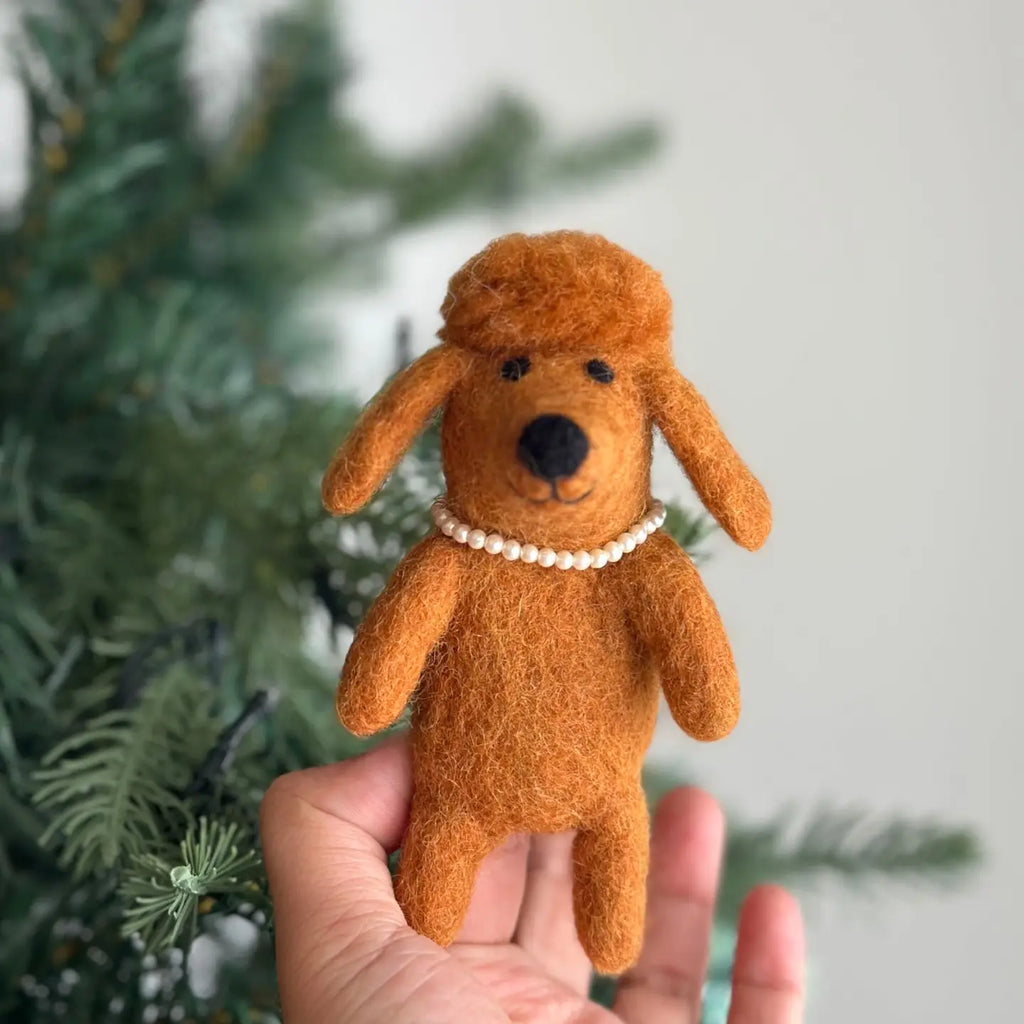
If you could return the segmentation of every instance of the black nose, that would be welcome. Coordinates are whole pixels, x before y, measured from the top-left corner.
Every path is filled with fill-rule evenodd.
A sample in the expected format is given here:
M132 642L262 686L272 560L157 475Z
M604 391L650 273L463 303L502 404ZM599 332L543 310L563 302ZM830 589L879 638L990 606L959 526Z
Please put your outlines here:
M517 449L518 457L531 473L538 477L549 480L572 476L585 460L589 450L589 442L583 430L573 421L565 416L554 414L546 414L537 417L527 424L520 437Z

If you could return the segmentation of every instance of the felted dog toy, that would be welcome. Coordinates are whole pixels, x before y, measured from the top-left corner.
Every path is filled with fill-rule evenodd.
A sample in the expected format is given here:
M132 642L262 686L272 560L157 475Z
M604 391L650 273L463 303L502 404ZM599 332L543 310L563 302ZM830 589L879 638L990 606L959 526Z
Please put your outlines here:
M441 342L393 379L368 406L334 457L322 482L323 503L332 514L352 513L367 502L435 411L442 408L441 445L447 492L433 507L436 529L405 556L355 634L336 695L341 723L360 736L391 726L411 699L414 794L396 882L397 896L411 927L444 946L454 941L467 909L477 870L485 856L512 834L574 831L574 911L580 941L599 972L618 973L636 962L643 933L650 822L639 775L662 691L677 725L696 740L723 738L735 725L741 707L733 658L719 616L687 554L660 529L665 512L649 493L653 426L659 427L708 510L737 543L756 550L770 533L771 511L765 493L724 436L703 398L673 365L670 344L671 302L659 275L641 260L599 236L568 231L532 236L515 234L496 239L452 276L442 310Z

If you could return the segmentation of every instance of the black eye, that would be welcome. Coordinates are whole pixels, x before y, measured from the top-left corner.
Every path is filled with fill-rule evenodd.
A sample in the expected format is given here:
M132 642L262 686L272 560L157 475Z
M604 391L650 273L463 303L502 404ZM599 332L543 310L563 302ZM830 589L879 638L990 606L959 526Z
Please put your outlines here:
M603 384L607 384L613 381L615 376L613 370L603 361L596 359L588 361L585 368L588 375L594 380Z
M509 381L517 381L529 371L530 367L530 360L524 356L508 360L503 363L500 372L502 378Z

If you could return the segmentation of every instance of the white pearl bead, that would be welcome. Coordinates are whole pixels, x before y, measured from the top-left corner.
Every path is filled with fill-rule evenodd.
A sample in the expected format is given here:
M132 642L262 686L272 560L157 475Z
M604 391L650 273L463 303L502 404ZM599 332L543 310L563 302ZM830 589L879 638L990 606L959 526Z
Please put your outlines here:
M483 530L477 529L469 530L467 537L467 543L470 548L476 550L483 548L486 540L486 535Z
M579 570L585 570L591 567L592 561L592 556L587 550L579 550L573 556L572 561L573 567Z
M493 533L486 536L484 543L484 549L490 554L497 554L501 553L504 545L504 538L499 534Z
M613 563L617 562L623 557L623 549L622 544L618 541L610 541L604 545L603 550L607 552L608 560Z
M452 518L447 518L440 526L441 532L447 536L451 537L454 533L459 524L458 521Z
M574 561L573 553L565 550L562 550L557 553L554 564L558 569L566 570L573 567Z
M522 546L520 553L520 560L526 563L531 564L538 560L539 550L535 545L529 543Z
M629 531L637 546L641 545L647 538L647 533L646 529L642 523L634 523L631 527Z
M510 561L514 561L520 558L521 552L521 548L519 542L512 540L508 540L504 542L501 552L504 558Z
M591 563L593 568L598 569L602 568L609 562L609 555L607 551L602 548L598 548L590 551Z
M617 539L624 553L629 553L633 551L636 546L635 538L629 533L621 533Z
M470 529L468 525L464 523L457 523L451 535L454 540L461 544L467 543L469 532L470 534Z
M555 551L547 547L539 549L537 561L539 565L546 568L554 565L557 557Z

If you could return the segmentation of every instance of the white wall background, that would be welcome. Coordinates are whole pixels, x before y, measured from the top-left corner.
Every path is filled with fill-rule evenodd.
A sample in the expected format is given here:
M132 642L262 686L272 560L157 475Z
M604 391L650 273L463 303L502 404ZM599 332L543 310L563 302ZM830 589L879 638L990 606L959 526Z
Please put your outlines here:
M703 390L775 500L777 527L765 551L753 557L720 541L704 574L733 636L745 689L745 715L733 738L700 748L665 727L655 747L660 760L685 760L726 803L751 815L767 816L785 801L834 800L978 824L990 855L980 882L940 899L917 892L870 901L833 890L808 901L814 992L811 1020L839 1024L1021 1020L1024 1008L1018 976L1024 937L1021 718L1021 485L1024 228L1024 8L1013 0L718 0L590 0L519 0L514 4L456 0L353 0L344 6L348 39L361 64L356 93L359 109L397 147L413 147L473 108L497 85L507 85L537 101L567 135L633 115L654 114L671 134L668 151L652 167L610 188L500 217L479 217L407 238L396 253L389 287L346 317L345 368L372 390L388 370L396 313L412 316L419 348L428 346L448 274L492 236L508 230L579 227L606 233L662 269L677 302L677 359ZM657 469L661 494L686 494L680 475L667 459Z

